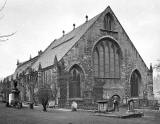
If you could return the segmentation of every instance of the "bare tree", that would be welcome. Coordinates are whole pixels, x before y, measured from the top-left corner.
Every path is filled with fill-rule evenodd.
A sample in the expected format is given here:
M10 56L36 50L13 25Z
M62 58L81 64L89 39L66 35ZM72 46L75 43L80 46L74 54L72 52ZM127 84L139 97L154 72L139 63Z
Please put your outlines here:
M0 34L0 42L3 42L8 40L8 36L9 37L15 34L15 31L14 33L8 34ZM0 12L2 12L6 5L7 1L8 0L5 0L5 1L1 8L0 7ZM4 18L2 17L4 16L0 17L0 19Z
M46 84L47 85L43 85L38 91L38 99L40 103L41 103L43 107L43 111L47 111L47 110L46 107L47 109L46 105L47 107L48 102L51 98L52 96L52 92L50 87Z

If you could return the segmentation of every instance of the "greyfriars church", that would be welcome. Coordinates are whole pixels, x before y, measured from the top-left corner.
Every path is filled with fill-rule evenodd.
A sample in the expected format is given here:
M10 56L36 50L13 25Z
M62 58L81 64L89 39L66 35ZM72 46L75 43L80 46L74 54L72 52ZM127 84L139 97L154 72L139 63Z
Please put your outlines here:
M104 11L94 17L90 19L86 16L82 25L76 27L73 23L73 30L67 33L63 31L63 35L59 39L55 39L44 51L39 51L37 56L28 60L24 62L17 62L17 67L13 75L10 76L8 80L18 80L18 86L21 91L21 97L22 101L36 100L36 93L38 89L41 85L49 85L53 91L56 102L60 107L67 107L73 100L77 102L79 106L87 105L91 106L95 104L97 100L103 100L111 98L115 95L118 95L122 104L129 98L133 98L137 100L137 104L140 105L140 101L145 98L149 101L152 101L154 97L153 92L153 74L152 65L148 68L140 55L129 37L122 26L110 7L107 7Z

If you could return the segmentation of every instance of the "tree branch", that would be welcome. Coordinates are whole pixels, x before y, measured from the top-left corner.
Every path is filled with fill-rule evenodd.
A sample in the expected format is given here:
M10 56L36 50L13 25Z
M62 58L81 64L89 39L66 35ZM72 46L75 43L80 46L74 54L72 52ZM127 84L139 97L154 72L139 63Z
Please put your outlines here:
M0 8L0 12L3 10L6 5L7 1L8 0L6 0L2 7Z
M0 38L4 38L9 37L15 34L16 32L13 33L5 35L0 35Z

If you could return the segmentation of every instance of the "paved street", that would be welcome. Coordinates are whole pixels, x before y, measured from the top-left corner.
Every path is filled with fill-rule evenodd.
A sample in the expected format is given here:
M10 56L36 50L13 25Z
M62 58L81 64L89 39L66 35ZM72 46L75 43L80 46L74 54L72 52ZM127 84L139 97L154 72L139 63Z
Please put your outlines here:
M32 110L28 108L19 109L11 108L7 108L6 109L5 104L0 103L0 124L159 124L160 120L160 112L145 112L145 116L141 118L123 119L113 118L97 116L94 116L94 113L88 112L81 112L83 111L74 112L58 110L50 110L47 112L43 112L39 109L36 109Z

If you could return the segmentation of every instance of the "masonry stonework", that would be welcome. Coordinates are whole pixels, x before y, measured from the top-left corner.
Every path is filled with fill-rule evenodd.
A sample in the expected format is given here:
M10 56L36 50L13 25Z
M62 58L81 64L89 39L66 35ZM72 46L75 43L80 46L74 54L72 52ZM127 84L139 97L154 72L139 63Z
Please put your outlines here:
M46 50L34 58L30 60L20 64L17 68L13 76L15 80L20 79L19 83L23 85L22 89L31 82L36 84L36 89L44 85L49 85L54 92L54 99L56 99L56 103L61 107L68 106L73 100L77 101L79 105L95 104L97 100L111 99L115 95L119 95L121 102L125 99L130 98L143 99L147 95L147 100L153 100L153 74L152 65L149 70L135 47L115 15L109 6L103 12L91 19L86 21L85 23L78 27L73 29L72 31L64 35L59 39L53 41L50 46L46 48ZM102 59L104 62L109 61L109 65L113 65L110 60L114 59L114 67L109 66L109 74L112 70L115 74L115 68L118 67L119 69L119 77L110 77L101 77L96 77L95 73L96 71L95 66L94 53L96 46L99 51L96 54L101 54L97 44L101 43L103 51L103 55ZM109 44L108 49L113 49L113 55L111 52L105 53L105 48L104 44ZM98 63L98 74L102 68ZM99 64L101 59L100 55L98 55L98 62ZM22 94L22 97L25 97L25 92L26 88ZM118 54L118 60L115 59L116 54ZM109 57L109 60L106 60L107 53ZM115 52L114 46L116 46L117 51ZM118 65L116 66L116 61L118 61ZM33 93L35 91L33 87L32 89ZM103 21L107 18L107 22ZM107 70L105 66L103 70ZM105 28L109 25L108 29ZM134 92L135 89L138 92ZM106 27L106 23L108 24ZM31 72L28 70L32 70Z

